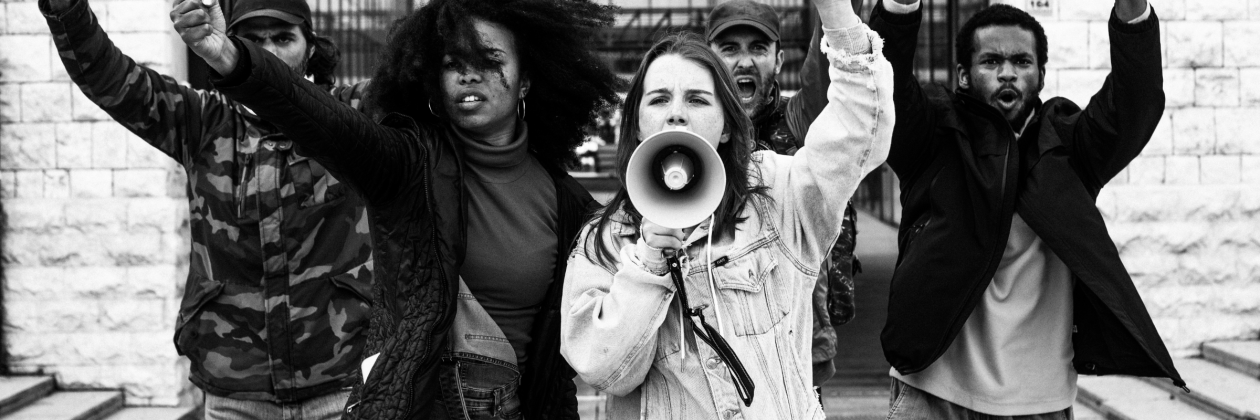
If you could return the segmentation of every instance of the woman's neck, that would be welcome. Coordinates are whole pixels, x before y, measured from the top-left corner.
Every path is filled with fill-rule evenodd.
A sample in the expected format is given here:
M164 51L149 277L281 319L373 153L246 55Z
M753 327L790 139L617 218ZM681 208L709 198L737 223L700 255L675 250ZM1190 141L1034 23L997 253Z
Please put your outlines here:
M516 137L517 121L514 119L497 127L489 128L482 130L470 130L464 129L453 124L454 129L468 139L493 146L504 146L513 142Z

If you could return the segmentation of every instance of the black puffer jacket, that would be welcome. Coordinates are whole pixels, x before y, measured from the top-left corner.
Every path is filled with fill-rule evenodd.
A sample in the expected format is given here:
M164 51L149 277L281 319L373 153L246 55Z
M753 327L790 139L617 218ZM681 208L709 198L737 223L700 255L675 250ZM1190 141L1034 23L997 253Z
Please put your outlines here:
M242 55L234 73L214 82L221 92L251 108L292 137L305 139L297 147L356 188L367 200L372 223L376 277L372 323L366 354L381 353L367 382L358 388L347 407L347 419L403 419L443 417L433 404L441 396L436 371L443 344L453 319L458 278L466 244L465 221L467 202L463 181L464 163L460 146L448 127L417 126L410 117L390 113L379 124L301 79L275 57L254 45L233 39ZM574 373L559 354L559 306L566 262L574 237L596 203L584 189L559 168L548 167L557 191L559 225L556 273L536 322L520 394L525 419L577 419Z

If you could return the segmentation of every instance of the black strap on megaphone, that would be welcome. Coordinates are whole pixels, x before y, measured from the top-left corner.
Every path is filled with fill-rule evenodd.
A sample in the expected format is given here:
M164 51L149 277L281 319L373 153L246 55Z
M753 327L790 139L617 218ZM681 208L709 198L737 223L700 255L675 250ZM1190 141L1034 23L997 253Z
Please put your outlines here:
M716 329L706 322L703 312L704 306L692 308L689 304L683 281L679 259L676 254L666 253L665 257L683 309L684 317L695 333L700 339L712 348L727 366L740 397L746 406L750 406L754 395L754 384L734 351ZM696 325L693 317L699 318L701 327ZM712 297L716 305L717 296Z

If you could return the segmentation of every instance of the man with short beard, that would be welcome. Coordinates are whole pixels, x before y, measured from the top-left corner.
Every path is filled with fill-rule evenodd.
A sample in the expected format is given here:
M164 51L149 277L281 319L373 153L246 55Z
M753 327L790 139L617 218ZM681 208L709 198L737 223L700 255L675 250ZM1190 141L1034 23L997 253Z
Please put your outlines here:
M1048 51L1045 31L1031 15L1007 5L993 5L967 21L957 35L957 89L917 82L912 70L921 16L919 0L882 0L870 17L871 26L886 40L884 53L894 67L896 118L889 164L901 181L903 212L899 235L899 258L891 284L888 319L881 337L893 380L890 419L1002 418L1037 419L1071 418L1078 374L1106 375L1117 374L1170 378L1176 386L1184 386L1094 203L1100 189L1142 151L1159 122L1164 108L1159 22L1146 0L1117 0L1109 21L1111 74L1084 109L1063 97L1041 101Z
M734 0L715 7L709 15L706 33L710 48L720 56L731 71L744 109L753 121L756 150L772 150L779 154L792 155L803 146L809 126L827 104L827 62L819 47L823 27L815 26L810 48L801 71L802 87L798 94L790 98L781 95L776 78L782 67L784 54L779 43L780 20L773 7L747 0ZM856 213L851 201L845 211L840 235L821 267L812 297L814 311L812 360L815 391L820 392L822 384L835 374L834 358L837 352L837 327L851 320L854 315L853 295L854 287L853 275L860 271L860 265L854 255L856 239ZM830 3L820 2L819 7L829 7Z
M357 372L367 333L372 272L371 244L365 202L319 164L295 152L291 140L243 106L214 92L191 89L136 63L112 45L86 0L39 0L68 75L88 97L123 126L181 164L187 175L192 249L189 256L189 274L175 329L175 349L191 361L190 380L205 392L204 415L205 419L339 419ZM337 57L334 45L311 30L311 12L305 0L237 0L228 30L260 45L296 71L313 77L316 83L330 85Z

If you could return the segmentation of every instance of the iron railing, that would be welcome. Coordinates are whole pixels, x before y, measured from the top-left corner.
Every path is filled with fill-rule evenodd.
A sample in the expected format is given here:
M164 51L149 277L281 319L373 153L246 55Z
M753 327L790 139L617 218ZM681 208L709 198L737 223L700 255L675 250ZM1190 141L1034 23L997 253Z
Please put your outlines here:
M330 38L337 45L342 58L334 72L337 84L352 84L371 78L393 22L423 4L425 0L307 0L312 10L312 28L318 35ZM211 89L208 83L209 67L190 51L188 55L189 82L192 86L203 89ZM221 0L221 6L225 14L229 17L235 0Z
M339 84L354 84L370 78L375 69L393 22L411 12L417 5L417 0L308 0L312 8L312 25L317 34L330 38L338 47L341 53L341 59L334 73Z
M926 83L940 83L952 88L956 82L955 35L966 20L989 4L989 0L922 0L923 14L923 24L919 32L920 37L915 60L915 72L920 81ZM884 165L874 171L863 180L853 199L855 206L871 213L882 221L894 226L899 225L901 217L900 184L896 176L888 166ZM875 0L865 0L862 17L866 18L873 7Z
M668 34L685 31L703 33L709 13L718 2L714 0L627 0L613 3L622 7L618 13L614 26L603 30L597 47L610 63L615 71L627 77L636 71L644 53L658 40ZM785 61L778 78L782 89L792 91L800 89L799 70L804 59L813 25L809 0L768 0L763 2L776 8L780 17L780 48L784 51Z

